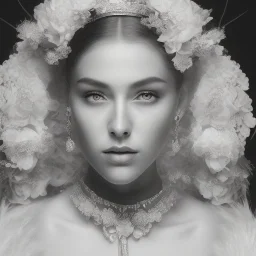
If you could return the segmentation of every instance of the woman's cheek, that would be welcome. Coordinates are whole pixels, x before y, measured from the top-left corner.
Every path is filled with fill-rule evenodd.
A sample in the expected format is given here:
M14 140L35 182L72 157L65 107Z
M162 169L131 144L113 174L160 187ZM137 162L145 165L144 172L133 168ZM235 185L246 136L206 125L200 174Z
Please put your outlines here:
M166 141L169 137L169 133L171 128L172 119L167 116L162 116L158 115L160 116L153 118L149 119L152 121L148 122L144 122L146 123L142 124L141 123L140 132L141 143L143 143L145 148L148 152L150 154L156 154L160 151L162 146Z

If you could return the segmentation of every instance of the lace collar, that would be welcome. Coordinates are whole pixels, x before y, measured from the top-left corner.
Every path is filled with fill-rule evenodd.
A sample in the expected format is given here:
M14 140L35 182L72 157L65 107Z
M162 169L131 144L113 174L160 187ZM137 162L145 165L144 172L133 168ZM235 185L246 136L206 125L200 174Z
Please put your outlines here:
M87 186L82 181L78 181L72 188L70 195L71 200L81 213L85 216L87 220L92 219L95 225L101 225L104 236L112 243L118 239L119 243L119 256L128 256L128 239L131 235L138 240L143 236L148 234L152 227L152 223L161 221L162 215L169 211L176 202L178 195L178 193L176 189L170 186L165 188L151 198L133 205L122 205L113 203L98 196Z

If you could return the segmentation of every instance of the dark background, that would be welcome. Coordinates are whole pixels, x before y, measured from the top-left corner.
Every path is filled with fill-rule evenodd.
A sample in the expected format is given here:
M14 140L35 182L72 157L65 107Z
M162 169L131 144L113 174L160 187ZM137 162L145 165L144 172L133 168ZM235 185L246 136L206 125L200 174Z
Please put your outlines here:
M229 0L226 12L222 20L221 25L224 25L236 18L241 14L247 11L246 13L236 20L226 26L225 31L227 38L222 43L234 60L240 64L242 69L246 74L250 80L250 88L247 92L253 100L254 115L256 118L256 72L255 68L256 58L256 52L254 42L256 31L255 27L256 15L255 8L252 7L252 0ZM7 1L1 1L0 13L0 17L15 26L21 23L25 19L30 19L29 15L22 9L17 0L9 0ZM6 58L7 60L12 49L14 44L17 40L15 30L0 20L0 65ZM215 25L218 26L226 5L226 0L193 0L206 9L212 9L212 15ZM256 134L252 140L250 136L247 140L245 155L251 161L254 166L256 166L256 157L255 153L256 147ZM252 208L256 210L256 167L254 173L250 180L250 199L252 203ZM27 11L32 15L34 7L44 0L20 0ZM254 134L252 130L251 135Z

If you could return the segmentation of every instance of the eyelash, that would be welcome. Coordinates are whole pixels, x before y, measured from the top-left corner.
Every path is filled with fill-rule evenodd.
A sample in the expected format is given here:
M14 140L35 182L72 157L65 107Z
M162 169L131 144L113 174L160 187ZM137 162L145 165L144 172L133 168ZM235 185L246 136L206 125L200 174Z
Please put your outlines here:
M156 98L154 99L159 98L157 94L151 91L143 91L143 92L139 94L139 96L142 95L148 94L154 97ZM150 102L152 102L151 100Z
M91 96L96 95L98 95L104 98L104 96L98 92L93 91L85 94L85 98L87 99Z
M91 96L96 95L101 96L103 98L105 97L100 93L96 91L92 91L90 92L85 94L85 98L87 99ZM159 98L157 94L151 91L143 91L143 92L139 94L139 96L142 95L148 94L155 97L155 98Z

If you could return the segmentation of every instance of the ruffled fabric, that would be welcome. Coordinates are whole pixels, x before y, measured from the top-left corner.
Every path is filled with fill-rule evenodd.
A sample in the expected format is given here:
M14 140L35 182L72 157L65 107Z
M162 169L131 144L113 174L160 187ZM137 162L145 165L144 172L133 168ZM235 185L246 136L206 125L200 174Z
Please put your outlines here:
M216 208L218 215L221 217L219 225L220 229L219 243L216 244L215 248L217 256L223 255L228 256L252 256L256 255L256 216L252 212L247 201L242 204L234 204L230 207L220 207Z

